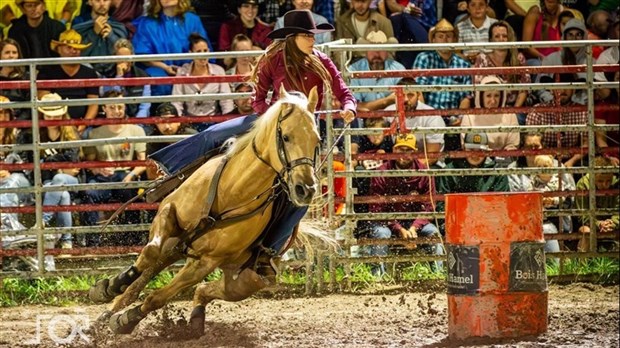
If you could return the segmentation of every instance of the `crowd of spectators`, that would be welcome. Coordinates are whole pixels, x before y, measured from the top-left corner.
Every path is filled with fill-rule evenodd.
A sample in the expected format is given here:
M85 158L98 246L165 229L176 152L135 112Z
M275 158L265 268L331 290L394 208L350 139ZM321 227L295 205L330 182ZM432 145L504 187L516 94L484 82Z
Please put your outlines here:
M444 1L441 9L434 0L353 0L345 1L323 0L152 0L148 1L110 0L14 0L0 4L0 60L34 58L100 56L120 56L111 63L39 65L36 80L107 79L180 76L249 75L255 61L251 56L232 59L170 59L132 63L119 57L135 54L167 54L262 50L272 43L267 34L283 25L282 14L291 9L309 9L316 23L332 23L337 31L315 36L316 44L338 39L351 39L358 44L438 43L466 43L603 39L620 40L619 0L591 1L586 5L559 0L480 0ZM525 136L514 130L483 133L466 131L462 134L414 133L399 138L368 136L354 138L352 153L419 153L425 155L416 160L368 161L355 165L358 170L391 169L447 169L581 166L587 164L583 155L569 151L552 158L542 156L508 157L486 155L484 151L551 148L577 148L588 145L586 132L547 132ZM587 103L585 90L563 89L532 91L514 88L504 91L405 91L404 111L428 110L426 115L407 118L407 127L514 127L520 125L586 125L587 112L565 112L561 108ZM212 100L195 98L168 103L135 103L129 98L144 96L193 95L256 91L253 83L143 84L121 87L60 87L37 91L39 100L127 98L128 103L94 103L83 106L46 106L38 109L41 120L72 119L238 115L255 113L249 98ZM345 68L351 71L365 71L571 65L586 63L586 52L584 46L560 48L552 45L540 48L482 49L387 52L374 50L355 53ZM354 180L358 195L428 195L432 193L528 191L552 192L579 188L585 176L565 174L552 176L492 176L384 178ZM585 74L546 74L508 73L504 74L435 76L428 74L414 78L389 77L352 79L349 86L406 86L521 84L536 82L577 82L585 80ZM41 129L41 142L110 138L132 136L189 134L209 128L212 123L166 123L155 125L52 126ZM141 160L164 144L122 143L41 153L41 160L58 162ZM81 182L126 182L157 177L145 167L114 167L83 170L64 169L44 172L43 185L63 185ZM419 220L360 224L360 233L376 238L399 236L403 238L444 233L441 225ZM136 190L88 190L79 195L65 191L47 192L44 205L71 205L76 198L86 203L120 202L134 195ZM355 92L360 111L398 110L397 97L392 91ZM355 205L355 211L443 211L442 201L435 206L420 202L408 205ZM33 185L31 173L0 171L2 187ZM586 220L557 219L544 233L585 231ZM31 133L0 125L2 144L31 143ZM87 246L98 246L107 242L97 234L80 239L65 233L57 238L61 247L71 248L74 242ZM0 70L0 81L29 80L28 67L3 66ZM617 47L594 47L594 58L601 64L618 64L619 56ZM44 213L45 226L72 227L73 215L67 212ZM618 105L618 89L597 88L594 95L598 105ZM596 131L596 149L618 147L618 132ZM32 100L28 89L0 89L0 102ZM1 109L2 121L31 119L31 109ZM495 109L507 106L531 107L531 112L478 114L469 111L479 109ZM597 124L619 124L618 112L595 111ZM0 154L2 162L33 161L32 153ZM386 127L393 119L366 119L355 126L374 128ZM618 215L597 223L602 233L617 230ZM79 217L83 225L95 225L103 216L97 212L85 212ZM548 209L576 207L572 199L545 201ZM596 165L618 165L618 154L608 152ZM444 159L442 153L459 149L469 153L466 158ZM619 73L596 73L595 81L619 81ZM597 189L618 188L618 179L601 179ZM439 116L432 110L459 109L458 115ZM139 243L140 236L125 236L130 239L108 243ZM382 255L388 252L385 248L373 248L371 254ZM618 199L604 201L605 206L618 207ZM556 242L548 250L560 250ZM432 247L434 254L442 251Z

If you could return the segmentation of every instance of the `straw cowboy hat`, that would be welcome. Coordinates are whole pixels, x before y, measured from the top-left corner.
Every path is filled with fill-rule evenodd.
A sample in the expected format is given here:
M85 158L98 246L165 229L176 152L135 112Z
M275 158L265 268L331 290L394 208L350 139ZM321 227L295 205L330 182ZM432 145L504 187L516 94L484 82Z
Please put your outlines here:
M455 41L458 39L458 31L448 20L444 19L442 19L433 27L429 30L428 39L429 37L429 42L431 42L436 32L453 32Z
M56 51L58 46L62 45L66 45L74 48L78 50L83 50L91 46L93 43L83 44L81 42L82 38L80 34L76 31L72 29L65 31L61 33L58 40L52 40L50 44L52 50Z
M333 25L326 23L322 23L317 26L313 19L312 14L309 10L291 10L284 15L284 23L283 27L272 31L268 35L269 38L274 39L284 39L291 35L306 33L304 34L318 34L326 32L334 31Z
M50 116L62 116L66 114L68 107L65 105L46 105L44 106L39 106L38 111L43 114ZM62 100L61 96L55 93L50 93L43 96L39 101L46 102L57 102Z
M399 43L397 39L393 37L387 37L383 31L378 30L376 31L372 31L367 34L366 38L361 37L357 40L356 44L397 44Z

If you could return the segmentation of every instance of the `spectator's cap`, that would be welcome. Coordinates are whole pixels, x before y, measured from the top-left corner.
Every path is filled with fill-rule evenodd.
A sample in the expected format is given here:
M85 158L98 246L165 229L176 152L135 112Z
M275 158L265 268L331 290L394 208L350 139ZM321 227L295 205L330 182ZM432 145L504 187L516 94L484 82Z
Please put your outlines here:
M168 116L179 117L178 112L176 108L172 103L168 102L164 102L159 105L156 110L155 115L156 116L163 117Z
M15 2L17 6L20 6L25 3L38 3L40 2L45 3L45 1L43 0L16 0Z
M489 150L488 143L488 137L486 133L468 133L464 139L464 149L471 150Z
M416 138L414 134L408 133L410 134L398 134L396 137L395 141L394 148L399 147L407 147L414 150L415 151L417 151L417 142Z
M301 34L317 34L334 31L334 26L328 23L324 23L317 25L314 21L312 14L309 10L290 10L283 16L284 23L283 27L272 31L268 35L269 38L274 39L284 39L290 35Z
M238 4L238 8L239 7L244 4L257 5L257 6L259 5L257 0L239 0Z
M61 33L58 40L52 40L50 44L52 50L56 51L58 46L62 45L66 45L74 48L79 50L83 50L91 46L92 43L82 44L82 38L80 34L76 31L72 29L70 29Z
M50 116L61 116L66 114L68 107L65 105L46 105L44 106L39 106L38 111L43 114ZM44 102L57 102L62 100L62 98L59 94L55 93L49 93L41 97L39 101Z
M361 37L357 40L356 44L397 44L399 43L397 39L393 37L387 37L383 31L378 30L369 32L365 38Z
M429 30L429 41L431 41L434 37L435 33L440 32L453 32L455 36L455 40L458 36L458 33L456 28L447 20L444 18L439 21L436 25Z
M576 29L580 30L583 34L585 39L586 38L587 30L585 24L580 20L576 18L571 18L566 24L562 33L562 37L564 38L568 32L569 30Z

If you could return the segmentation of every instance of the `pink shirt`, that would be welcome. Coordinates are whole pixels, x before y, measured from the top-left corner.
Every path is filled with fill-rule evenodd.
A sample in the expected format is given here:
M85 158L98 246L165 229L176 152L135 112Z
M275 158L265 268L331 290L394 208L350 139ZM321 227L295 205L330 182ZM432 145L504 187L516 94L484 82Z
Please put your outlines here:
M271 61L263 65L258 74L258 79L256 91L252 103L254 110L259 114L265 113L271 104L277 100L280 87L282 84L288 92L294 89L291 84L286 78L286 73L284 63L283 52L281 51L274 55ZM318 50L314 49L312 53L318 57L332 77L332 82L331 87L334 95L340 102L342 106L342 110L347 110L356 111L356 100L342 79L341 74L328 56ZM303 84L306 90L310 91L312 87L317 86L319 98L317 109L322 109L323 101L323 82L317 74L311 73L305 73ZM272 88L274 92L272 96L270 103L267 103L267 94Z
M543 37L543 29L544 15L541 9L534 33L532 41L561 41L561 36L559 22L556 27L549 26L547 29L547 33L546 37ZM539 47L535 49L537 49L543 56L547 56L552 53L560 50L560 47ZM563 11L563 8L559 10L559 11Z

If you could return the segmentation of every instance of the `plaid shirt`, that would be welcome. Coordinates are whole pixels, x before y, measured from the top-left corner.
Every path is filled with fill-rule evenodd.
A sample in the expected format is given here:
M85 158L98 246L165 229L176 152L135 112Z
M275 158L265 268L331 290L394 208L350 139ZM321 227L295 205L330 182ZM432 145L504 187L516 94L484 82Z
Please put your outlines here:
M443 60L436 51L421 52L416 58L413 65L413 69L443 69L466 68L471 67L470 63L464 59L454 54L448 63ZM453 92L424 92L424 102L428 105L436 109L455 109L459 107L461 101L472 93L465 91L455 91ZM417 85L472 85L472 78L468 75L457 75L453 76L421 76L416 78Z
M334 0L315 0L314 5L313 12L314 12L326 18L328 23L335 25L334 18L335 20L334 7Z
M526 121L526 125L587 125L587 112L568 112L564 113L548 112L541 112L533 111L527 115ZM582 144L581 136L586 136L586 132L560 132L561 146L563 148L580 147ZM545 148L558 148L557 132L546 131L544 132L542 141ZM540 103L535 107L555 106L555 102L549 102L547 103ZM570 101L566 106L575 106L580 105Z
M489 42L489 29L492 24L498 20L494 19L487 16L481 27L477 28L471 21L470 18L466 18L458 23L456 26L458 30L459 37L458 38L458 42L465 43L474 43ZM479 51L477 50L468 50L463 53Z

